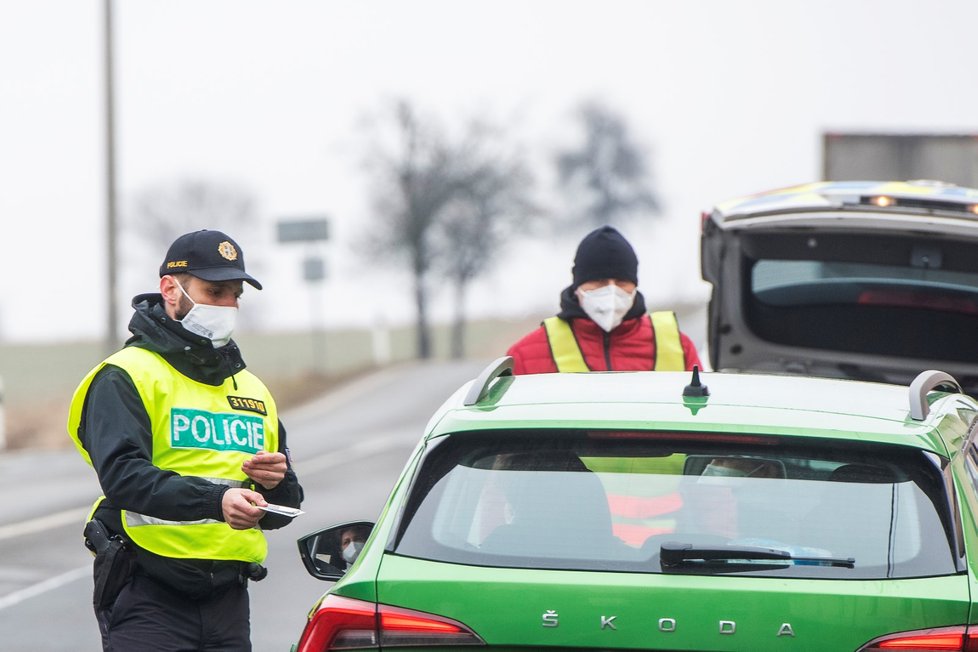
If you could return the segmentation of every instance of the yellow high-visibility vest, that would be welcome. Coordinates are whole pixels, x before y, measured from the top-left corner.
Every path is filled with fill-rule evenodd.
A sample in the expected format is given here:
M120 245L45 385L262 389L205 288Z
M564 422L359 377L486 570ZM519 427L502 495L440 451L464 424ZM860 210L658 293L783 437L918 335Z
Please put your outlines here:
M685 371L685 358L677 318L673 311L656 311L649 314L655 340L655 363L653 369L659 371ZM569 323L561 318L555 316L545 319L543 323L558 372L586 372L591 371L586 362Z
M126 347L108 358L88 373L75 391L69 411L68 432L83 458L91 465L91 458L82 445L78 432L85 426L81 420L86 395L97 372L107 364L118 366L130 376L144 405L152 427L152 464L185 476L197 476L218 484L252 488L253 484L241 469L242 462L261 450L278 451L277 408L268 390L258 378L245 369L217 387L197 382L178 372L158 354L138 347ZM260 529L235 530L223 521L208 519L196 521L170 521L122 509L122 524L128 536L140 547L166 557L262 562L267 554L267 543Z

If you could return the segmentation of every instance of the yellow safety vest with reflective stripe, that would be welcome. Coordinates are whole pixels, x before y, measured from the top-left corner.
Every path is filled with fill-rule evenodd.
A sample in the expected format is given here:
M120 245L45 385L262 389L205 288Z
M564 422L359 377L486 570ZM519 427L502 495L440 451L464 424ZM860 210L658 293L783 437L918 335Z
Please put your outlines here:
M653 369L659 371L685 370L685 358L677 319L673 311L656 311L649 314L655 341L655 363ZM591 370L585 362L583 354L575 338L569 322L555 316L545 319L543 322L556 365L559 372L587 372Z
M126 347L97 366L82 380L73 397L69 412L68 432L82 456L90 465L92 460L80 441L81 418L87 392L97 372L108 363L122 368L132 379L149 417L152 429L152 463L159 468L235 487L254 487L241 468L242 462L261 450L278 451L278 421L275 403L264 384L250 372L241 371L218 387L202 384L181 374L156 353L136 347ZM219 520L175 521L165 520L122 509L122 522L127 535L140 547L166 557L262 562L267 554L267 543L260 529L236 530Z

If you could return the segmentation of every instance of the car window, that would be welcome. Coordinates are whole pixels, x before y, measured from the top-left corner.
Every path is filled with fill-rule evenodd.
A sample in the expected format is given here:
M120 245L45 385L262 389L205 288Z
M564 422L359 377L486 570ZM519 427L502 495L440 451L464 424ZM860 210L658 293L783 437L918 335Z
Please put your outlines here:
M948 270L863 263L826 262L815 260L759 260L753 267L751 273L751 291L758 300L769 305L782 306L796 306L832 303L841 303L918 308L974 315L978 313L978 273Z
M398 554L439 561L503 567L646 572L668 572L661 556L663 544L687 544L697 550L741 548L775 550L797 559L780 563L683 564L682 572L732 572L782 576L871 578L924 576L955 573L953 558L947 535L949 515L938 469L918 451L885 446L848 448L829 442L771 446L769 437L724 437L719 444L711 435L670 437L669 433L542 432L453 436L428 453L418 472L393 547Z
M737 309L750 332L761 340L779 345L880 357L887 360L918 359L959 363L978 363L978 339L972 335L978 330L978 257L973 243L946 239L888 235L825 233L745 234L742 239L742 263L743 305ZM852 362L839 355L839 363L860 378L877 379L872 373L852 369Z

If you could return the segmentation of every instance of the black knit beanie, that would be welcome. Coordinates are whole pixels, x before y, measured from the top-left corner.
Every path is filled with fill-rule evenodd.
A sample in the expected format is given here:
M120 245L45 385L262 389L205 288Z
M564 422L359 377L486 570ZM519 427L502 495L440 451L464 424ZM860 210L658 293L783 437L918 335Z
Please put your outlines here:
M630 281L638 285L637 269L638 263L636 255L632 247L619 231L610 226L603 226L589 233L580 243L576 253L572 270L573 278L573 290L584 282L610 278Z

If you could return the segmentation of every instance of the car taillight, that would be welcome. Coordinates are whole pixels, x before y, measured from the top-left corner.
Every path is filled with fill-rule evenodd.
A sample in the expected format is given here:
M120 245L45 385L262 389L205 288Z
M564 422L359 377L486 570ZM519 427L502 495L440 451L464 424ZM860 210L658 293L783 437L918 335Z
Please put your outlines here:
M409 645L417 646L448 645L485 645L484 641L464 625L453 620L430 614L384 605L379 605L380 627L379 636L382 647Z
M333 649L342 649L350 647L377 647L376 631L377 627L376 604L332 595L328 595L322 602L305 627L297 648L297 652L321 652Z
M436 615L333 595L328 595L308 622L297 647L297 652L324 652L330 650L408 646L471 645L484 645L484 641L464 625L453 620Z
M910 651L923 652L941 652L945 651L964 652L978 652L978 631L971 632L967 626L957 626L896 633L877 638L860 648L858 652Z

